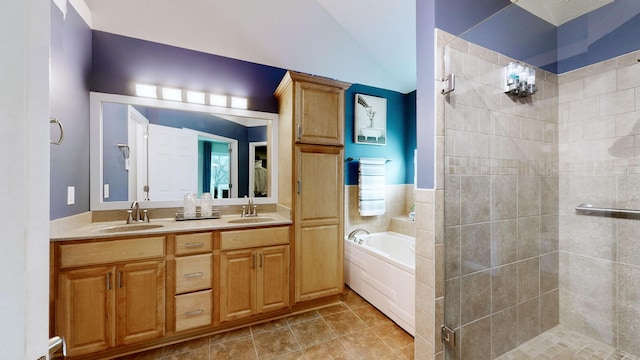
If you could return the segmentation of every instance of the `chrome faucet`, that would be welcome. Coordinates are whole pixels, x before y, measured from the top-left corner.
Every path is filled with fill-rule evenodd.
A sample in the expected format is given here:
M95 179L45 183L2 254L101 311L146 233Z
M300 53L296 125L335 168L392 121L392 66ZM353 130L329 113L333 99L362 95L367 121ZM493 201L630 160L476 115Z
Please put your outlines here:
M130 224L134 222L149 222L148 214L146 209L144 209L142 215L141 215L140 211L140 207L138 201L134 201L131 206L131 210L127 210L128 214L127 222L125 223Z
M241 217L245 217L258 216L257 207L257 205L254 205L253 198L248 198L248 206L242 206L242 212Z
M355 241L355 235L360 232L363 232L367 234L367 235L371 234L366 229L358 228L360 229L356 229L350 232L347 239L351 241Z

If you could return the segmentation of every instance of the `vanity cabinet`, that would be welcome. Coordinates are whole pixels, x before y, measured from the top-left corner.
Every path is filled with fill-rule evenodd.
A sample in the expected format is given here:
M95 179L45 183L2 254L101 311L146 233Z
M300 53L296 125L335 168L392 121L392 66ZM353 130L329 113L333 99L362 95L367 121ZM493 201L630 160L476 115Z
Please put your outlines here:
M328 296L340 294L344 290L343 269L344 187L344 93L350 84L328 79L289 71L282 80L275 93L279 101L279 180L279 204L291 209L294 224L295 244L295 301L299 302L323 298Z
M108 242L87 242L59 245L57 251L60 270L57 277L56 332L66 339L69 357L101 351L115 346L128 345L164 336L165 326L165 278L164 237L151 237L153 238L116 240ZM128 246L141 251L125 252L118 246Z
M212 281L213 277L213 236L211 232L203 233L183 234L175 235L174 284L175 284L174 303L175 331L178 332L204 326L213 325Z
M288 308L290 303L289 278L289 228L285 227L264 229L223 232L221 236L220 269L220 323L246 318L255 315Z

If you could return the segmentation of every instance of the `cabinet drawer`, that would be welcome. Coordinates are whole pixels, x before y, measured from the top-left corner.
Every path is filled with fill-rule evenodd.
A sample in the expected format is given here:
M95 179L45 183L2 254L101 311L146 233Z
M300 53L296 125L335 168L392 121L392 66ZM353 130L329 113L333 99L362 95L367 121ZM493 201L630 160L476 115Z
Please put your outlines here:
M175 235L175 241L176 245L175 254L179 256L182 255L187 255L212 251L212 234L208 232L206 233L187 234L179 235Z
M201 290L207 289L211 288L212 270L212 254L204 254L202 255L196 255L185 257L180 257L175 259L175 274L176 292L177 294Z
M145 238L114 240L110 240L98 242L67 244L60 245L60 268L76 266L93 265L158 257L165 256L165 237L163 236Z
M212 290L207 290L205 291L175 296L175 307L176 332L198 327L210 325L212 324Z
M259 247L275 245L288 244L289 242L289 227L278 227L276 228L270 228L232 231L226 231L221 233L221 250L237 249L244 248Z

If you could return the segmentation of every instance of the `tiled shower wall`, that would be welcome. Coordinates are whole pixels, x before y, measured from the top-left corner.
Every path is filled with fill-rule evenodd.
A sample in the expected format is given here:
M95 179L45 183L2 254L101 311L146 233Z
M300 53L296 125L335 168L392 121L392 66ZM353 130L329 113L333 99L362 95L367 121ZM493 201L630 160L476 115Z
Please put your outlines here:
M345 186L345 234L349 234L353 230L360 228L365 229L370 232L382 232L391 230L413 236L413 224L406 221L400 221L392 224L392 218L408 219L408 215L414 203L414 184L401 184L397 185L386 185L385 198L385 214L376 216L360 216L358 206L358 185L349 185ZM392 227L402 227L401 229Z
M512 98L502 92L502 69L511 60L497 53L439 32L438 39L440 58L444 58L444 73L456 73L456 91L437 100L436 189L444 189L443 206L438 206L438 195L434 208L443 210L435 215L435 223L442 216L443 234L435 233L435 248L444 243L445 290L444 306L445 324L455 329L459 337L455 349L445 348L447 359L492 359L558 324L558 154L557 150L558 106L557 76L540 70L536 72L538 92L530 98Z
M560 322L567 327L631 353L640 356L640 219L616 219L575 214L574 206L587 202L599 207L640 209L640 74L639 51L559 76L559 109L560 213L559 218L560 242Z

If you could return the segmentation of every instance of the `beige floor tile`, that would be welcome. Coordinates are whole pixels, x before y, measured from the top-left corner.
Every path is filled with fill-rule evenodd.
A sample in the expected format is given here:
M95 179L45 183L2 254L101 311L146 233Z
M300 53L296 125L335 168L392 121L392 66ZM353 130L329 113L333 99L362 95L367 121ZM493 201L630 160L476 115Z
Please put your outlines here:
M318 318L290 325L291 330L301 347L304 348L328 341L336 337L335 333L331 329L324 320L324 318Z
M317 311L313 310L315 311L310 311L294 315L286 318L287 321L289 325L304 321L305 321L313 319L320 317L320 315Z
M394 324L392 323L374 327L373 330L392 350L396 351L409 345L413 344L414 340L412 336Z
M349 289L343 296L342 299L343 303L351 309L357 308L362 306L369 305L369 303L361 297L361 296Z
M356 359L367 360L381 358L393 353L393 350L378 337L372 329L368 329L363 331L344 336L339 338L340 341L350 354Z
M354 359L347 351L340 341L336 339L330 341L309 347L304 349L305 360L328 360L332 359L337 360L349 360Z
M162 360L208 360L210 357L210 350L208 345L207 345L192 350L188 352L177 354L172 355L167 357L163 357Z
M304 353L300 350L281 355L273 358L271 359L275 360L305 360Z
M228 341L234 339L250 336L251 332L250 327L245 327L240 329L228 331L210 336L210 345L215 343Z
M392 321L388 318L381 312L370 304L364 304L366 305L352 309L353 312L370 327L383 324L388 323L392 324Z
M337 313L349 310L349 308L343 303L339 303L341 304L338 304L322 308L317 310L320 315L323 316L331 315Z
M396 353L401 360L414 360L415 354L414 345L413 341L411 344L404 347L396 351Z
M259 359L271 359L291 352L300 350L298 343L288 326L285 328L279 328L266 332L261 332L253 335L254 343Z
M349 334L369 328L366 324L351 311L344 311L332 315L324 316L324 319L328 324L337 336L341 336Z
M163 353L163 358L169 358L170 356L177 355L184 353L188 353L194 351L203 347L209 347L209 339L210 338L206 337L198 339L189 341L173 345L166 347Z
M224 342L220 342L210 345L210 359L223 360L253 360L257 359L257 354L251 336L246 336L248 337L239 338Z
M285 328L288 328L288 323L286 319L279 319L251 326L251 331L254 335L259 333L272 331Z

